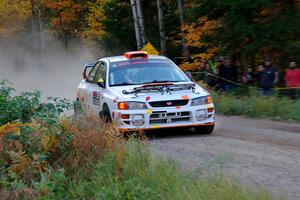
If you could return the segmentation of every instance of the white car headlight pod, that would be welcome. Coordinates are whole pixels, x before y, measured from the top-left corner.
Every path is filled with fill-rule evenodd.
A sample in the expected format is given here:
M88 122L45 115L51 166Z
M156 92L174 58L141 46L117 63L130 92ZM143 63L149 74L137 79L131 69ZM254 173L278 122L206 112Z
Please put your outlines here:
M118 104L118 108L121 110L134 110L143 109L147 109L147 107L145 103L141 102L135 102L131 101L133 102L119 102Z
M192 100L191 104L192 106L203 105L212 103L211 96L203 96L205 97L200 97Z

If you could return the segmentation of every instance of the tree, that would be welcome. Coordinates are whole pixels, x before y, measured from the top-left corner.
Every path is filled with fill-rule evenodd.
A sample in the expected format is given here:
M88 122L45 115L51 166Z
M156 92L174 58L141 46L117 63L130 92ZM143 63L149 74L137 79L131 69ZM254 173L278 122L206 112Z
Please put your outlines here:
M136 39L137 43L137 49L141 49L140 48L147 43L146 31L145 30L144 20L141 3L140 0L130 0L131 5L132 9L132 13L135 30Z
M42 6L43 5L48 11L47 16L53 29L54 29L60 38L62 38L65 48L67 49L71 38L79 35L82 31L83 26L81 22L85 20L81 18L81 12L85 9L84 5L81 1L69 0L43 0Z
M218 53L230 55L233 59L239 62L250 63L254 60L259 61L263 56L270 55L277 59L278 62L282 62L287 57L300 55L300 45L299 41L300 29L300 20L299 22L300 14L297 2L299 1L287 0L266 0L262 1L258 0L245 1L203 0L195 0L195 6L189 10L191 10L191 16L194 16L198 15L198 18L206 16L208 20L217 20L219 23L212 34L204 38L207 41L214 41L221 47Z
M0 37L7 36L11 35L22 30L24 27L25 23L30 16L30 4L29 0L25 0L21 1L17 0L0 0Z
M158 17L159 26L160 38L160 45L161 49L160 51L162 55L165 55L166 53L166 39L165 32L164 17L163 4L162 0L157 0Z
M145 26L144 23L144 18L142 9L141 0L134 0L136 1L137 15L140 29L141 33L142 43L144 46L147 42L147 39Z
M181 40L182 46L182 54L185 56L189 55L188 54L188 49L187 47L185 38L184 33L185 20L183 6L183 0L178 0L178 8L180 20L181 33L182 41Z
M96 41L102 38L106 35L105 26L104 28L103 22L106 18L105 14L104 13L104 6L107 1L108 3L108 0L97 0L94 2L89 2L88 5L88 13L86 17L87 24L87 28L84 31L84 36L87 42L92 45L95 45L95 41Z
M141 28L139 22L137 9L137 5L136 0L130 0L131 5L132 9L133 20L134 24L136 40L137 44L137 49L143 48L142 47Z

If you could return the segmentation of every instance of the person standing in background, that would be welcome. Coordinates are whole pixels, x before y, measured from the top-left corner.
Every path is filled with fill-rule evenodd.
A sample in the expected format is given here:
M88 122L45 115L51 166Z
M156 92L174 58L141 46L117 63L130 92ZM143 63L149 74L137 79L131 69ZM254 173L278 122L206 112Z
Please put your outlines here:
M252 65L248 65L246 69L244 71L242 75L242 83L246 85L253 85L254 81L254 75L253 70L251 66Z
M219 79L220 84L222 88L224 91L228 91L233 89L237 86L233 83L237 82L238 77L238 73L236 67L232 64L230 59L225 59L224 61L224 65L223 65L220 67L218 76L224 79Z
M286 86L289 87L300 87L300 69L297 68L297 65L295 61L291 61L290 63L289 61L289 68L286 73L285 76ZM297 98L298 89L296 88L291 88L289 89L288 90L288 94L292 100Z
M273 92L273 87L275 86L276 80L276 71L274 67L272 65L272 60L268 58L264 60L263 71L262 69L260 80L260 86L262 89L262 94L265 95L271 95Z

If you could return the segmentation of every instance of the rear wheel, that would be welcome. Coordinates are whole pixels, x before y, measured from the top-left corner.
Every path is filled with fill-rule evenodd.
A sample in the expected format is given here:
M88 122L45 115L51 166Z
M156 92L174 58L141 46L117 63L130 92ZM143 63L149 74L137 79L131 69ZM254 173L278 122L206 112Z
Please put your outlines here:
M206 126L198 126L194 127L196 132L196 133L205 135L209 135L209 134L213 133L214 127L214 125L208 125Z

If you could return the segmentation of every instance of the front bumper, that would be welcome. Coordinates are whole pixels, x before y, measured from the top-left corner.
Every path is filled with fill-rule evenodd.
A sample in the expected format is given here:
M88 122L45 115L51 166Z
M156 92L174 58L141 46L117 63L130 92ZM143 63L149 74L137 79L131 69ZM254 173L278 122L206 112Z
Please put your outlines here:
M165 107L146 110L117 110L113 111L114 115L114 119L117 121L118 125L120 131L128 131L147 130L168 128L181 127L190 127L199 126L214 125L215 121L214 117L215 113L214 104L207 104L209 105L191 106L186 106L178 108L163 108Z

